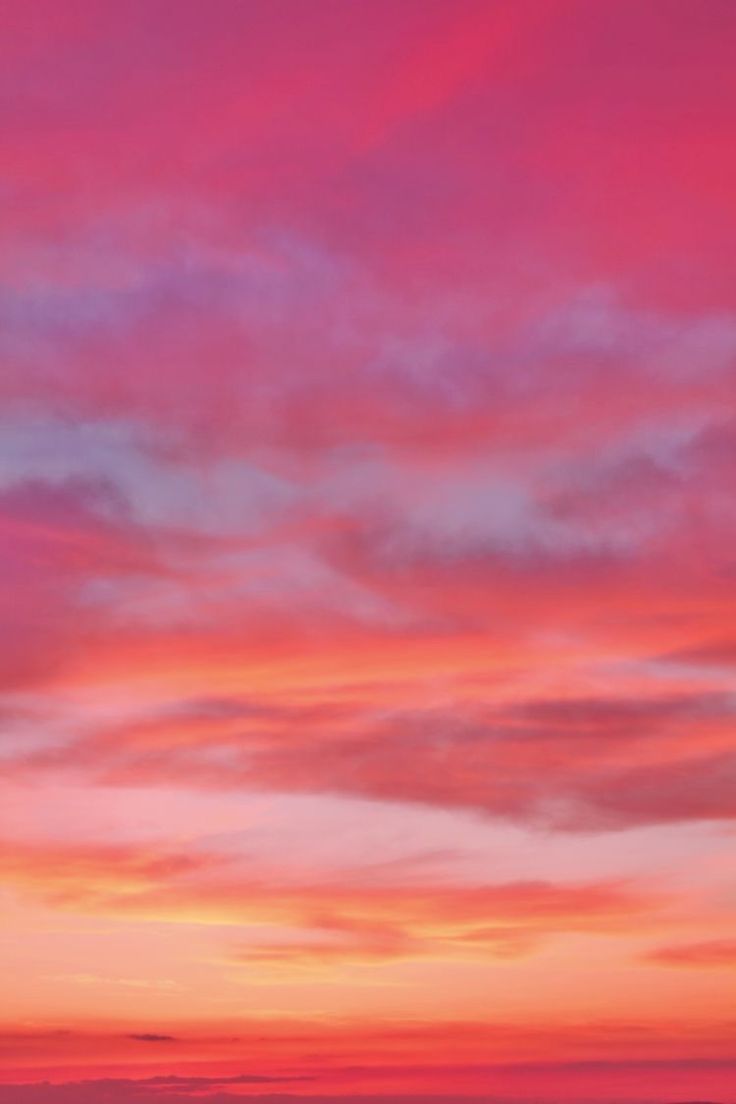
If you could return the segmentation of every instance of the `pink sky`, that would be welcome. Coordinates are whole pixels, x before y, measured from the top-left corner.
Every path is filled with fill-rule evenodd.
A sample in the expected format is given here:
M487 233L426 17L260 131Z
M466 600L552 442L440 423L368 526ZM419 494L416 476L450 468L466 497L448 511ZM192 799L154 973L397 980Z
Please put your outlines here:
M736 205L736 8L731 0L289 0L11 0L0 9L0 567L3 631L0 641L0 1101L4 1104L221 1104L242 1099L424 1104L430 1099L608 1104L736 1099L736 755Z

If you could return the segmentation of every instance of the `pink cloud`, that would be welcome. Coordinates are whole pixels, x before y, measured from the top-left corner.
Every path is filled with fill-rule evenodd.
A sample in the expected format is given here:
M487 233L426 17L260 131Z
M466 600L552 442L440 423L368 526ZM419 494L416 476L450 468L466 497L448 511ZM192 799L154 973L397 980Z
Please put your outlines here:
M730 0L642 4L629 0L355 2L134 0L121 5L41 0L0 13L3 201L0 216L0 738L6 897L29 946L0 950L17 1023L105 1021L118 999L97 984L47 980L99 975L78 964L49 917L102 917L137 956L159 924L182 952L177 968L195 987L171 1022L130 1024L79 1044L79 1068L32 1087L13 1082L11 1100L263 1095L256 1077L305 1077L292 1093L312 1093L297 1057L324 1045L306 1030L286 1048L295 1067L214 1070L136 1069L141 1053L178 1048L184 1019L237 999L216 971L267 973L286 1009L253 986L258 1038L305 1004L335 1018L362 1001L390 1025L326 1064L325 1093L501 1095L506 1081L529 1098L548 1082L565 1101L725 1095L720 1018L729 996L713 965L729 965L725 845L736 811L733 735L736 287L734 8ZM606 1000L614 1034L627 1015L661 1031L677 1007L704 1025L705 1043L641 1051L641 1023L613 1055L523 1036L516 1067L490 1068L485 1035L468 1055L450 1023L393 1058L389 1037L422 1011L422 985L435 967L452 980L452 1014L478 1016L480 986L498 964L498 1007L551 1021ZM212 963L185 949L187 924L229 931ZM643 890L637 876L662 856L662 887ZM120 1056L122 1068L91 1073L97 1048ZM427 1061L445 1045L438 1083ZM608 940L628 966L607 965Z
M663 966L723 969L736 966L736 941L724 939L656 947L647 955L647 959Z

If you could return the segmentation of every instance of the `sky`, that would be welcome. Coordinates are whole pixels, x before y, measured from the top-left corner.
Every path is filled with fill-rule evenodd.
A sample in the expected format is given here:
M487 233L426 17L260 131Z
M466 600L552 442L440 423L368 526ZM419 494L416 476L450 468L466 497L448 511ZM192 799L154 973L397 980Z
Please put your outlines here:
M683 1100L736 1101L736 147L736 4L723 0L9 0L0 7L0 1095L3 1104L535 1104L668 1104Z

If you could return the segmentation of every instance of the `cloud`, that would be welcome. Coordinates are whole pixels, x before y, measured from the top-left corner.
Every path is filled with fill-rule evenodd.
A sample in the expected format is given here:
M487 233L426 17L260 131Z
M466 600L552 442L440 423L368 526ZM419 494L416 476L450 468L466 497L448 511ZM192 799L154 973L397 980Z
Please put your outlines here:
M17 686L45 680L52 672L62 668L66 649L82 650L98 626L93 617L77 606L76 595L90 573L104 572L114 577L136 571L156 571L156 559L146 541L126 524L115 489L105 482L81 477L54 485L34 480L19 481L0 491L0 531L2 535L3 604L8 632L0 657L0 679L10 691Z
M298 508L298 486L236 455L205 463L189 460L177 450L175 431L171 440L131 421L102 418L74 421L47 412L46 416L6 418L1 428L3 460L2 481L7 490L20 481L45 487L49 496L76 485L98 490L96 505L110 515L113 509L129 523L149 532L150 536L180 531L225 539L267 530L282 520L289 508ZM107 503L100 492L106 491Z
M601 1020L560 1018L554 1023L518 1023L497 1018L480 1022L393 1018L389 1020L358 1018L240 1018L236 1032L215 1038L191 1024L182 1042L187 1062L161 1068L159 1047L141 1068L140 1047L126 1037L26 1030L26 1035L0 1036L0 1045L17 1061L33 1052L35 1063L13 1077L10 1066L1 1090L13 1101L101 1100L109 1085L111 1097L149 1104L149 1098L182 1100L193 1094L220 1101L218 1095L250 1086L259 1102L259 1083L278 1096L268 1099L292 1103L291 1088L315 1102L325 1097L357 1104L360 1098L411 1103L468 1097L496 1100L597 1100L602 1090L624 1101L642 1101L642 1086L652 1085L670 1097L705 1094L726 1100L734 1069L730 1046L732 1032L729 1023L682 1018L649 1024L622 1018ZM61 1059L50 1085L48 1063ZM74 1072L65 1073L63 1061L75 1060ZM243 1046L248 1048L248 1064L244 1073ZM94 1071L80 1077L78 1068Z
M645 955L645 960L664 966L723 969L736 966L736 940L722 939L714 939L700 942L679 944L655 947Z
M655 1082L658 1091L676 1092L678 1084L686 1091L694 1091L697 1085L726 1088L733 1071L732 1061L684 1060L534 1062L459 1066L446 1064L407 1068L386 1067L337 1070L338 1079L364 1080L365 1084L392 1077L398 1081L398 1090L379 1094L336 1090L333 1082L328 1095L247 1094L254 1104L293 1104L297 1101L315 1104L329 1098L339 1104L448 1104L452 1101L470 1102L482 1099L492 1104L508 1104L527 1099L530 1090L541 1104L560 1098L550 1094L563 1090L572 1093L571 1100L594 1101L601 1080L624 1101L641 1100L641 1083ZM219 1104L242 1099L241 1095L218 1091L230 1087L308 1080L312 1078L237 1075L223 1078L166 1076L137 1079L113 1078L52 1084L3 1085L4 1098L11 1104L66 1104L72 1100L84 1104L110 1099L126 1104L150 1104L161 1100L182 1104L194 1096ZM457 1087L451 1096L446 1093L453 1081Z
M688 647L661 657L667 661L686 664L705 665L717 667L731 667L736 661L736 641L725 639L711 641L692 647Z
M174 1036L149 1033L142 1033L138 1034L132 1034L128 1037L137 1041L157 1043L160 1042L171 1042L176 1041Z
M286 698L220 701L215 707L186 702L101 733L63 750L63 759L114 785L165 784L216 790L263 789L291 793L329 793L481 811L496 817L568 830L610 829L690 820L731 819L736 813L731 775L734 769L730 734L734 711L734 697L724 690L711 690L639 696L527 698L496 705L472 698L453 706L391 708L369 691L346 700L328 693L314 697L308 707L288 704ZM60 758L41 751L29 759L36 767Z
M119 1101L123 1104L152 1104L164 1100L172 1104L182 1104L195 1098L218 1102L242 1100L242 1096L218 1091L229 1086L251 1086L311 1081L309 1076L276 1076L243 1074L242 1075L215 1077L166 1075L141 1078L111 1078L65 1082L54 1084L3 1085L1 1090L8 1104L63 1104L74 1102L96 1104L100 1101ZM274 1096L260 1099L274 1101Z
M204 852L174 853L141 844L115 847L18 845L7 845L0 866L7 884L64 910L107 916L221 925L255 929L249 943L232 946L226 961L264 967L327 968L402 960L502 960L531 954L555 935L573 932L615 934L638 928L665 902L662 896L616 880L567 884L532 880L490 884L449 884L432 881L403 885L395 879L364 884L358 876L316 880L282 872L277 882L231 855ZM285 938L270 941L257 931L266 924L285 930ZM175 1041L157 1033L135 1033L129 1036L143 1042Z

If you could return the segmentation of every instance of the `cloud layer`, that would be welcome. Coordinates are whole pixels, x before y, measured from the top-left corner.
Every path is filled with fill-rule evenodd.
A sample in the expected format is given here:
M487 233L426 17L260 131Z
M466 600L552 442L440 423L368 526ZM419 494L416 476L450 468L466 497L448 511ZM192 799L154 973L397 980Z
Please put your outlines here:
M734 946L736 451L735 7L727 0L605 0L270 2L39 0L0 13L0 616L0 907L8 920L0 951L5 992L0 1096L11 1104L258 1098L426 1100L428 1096L604 1101L728 1097Z

